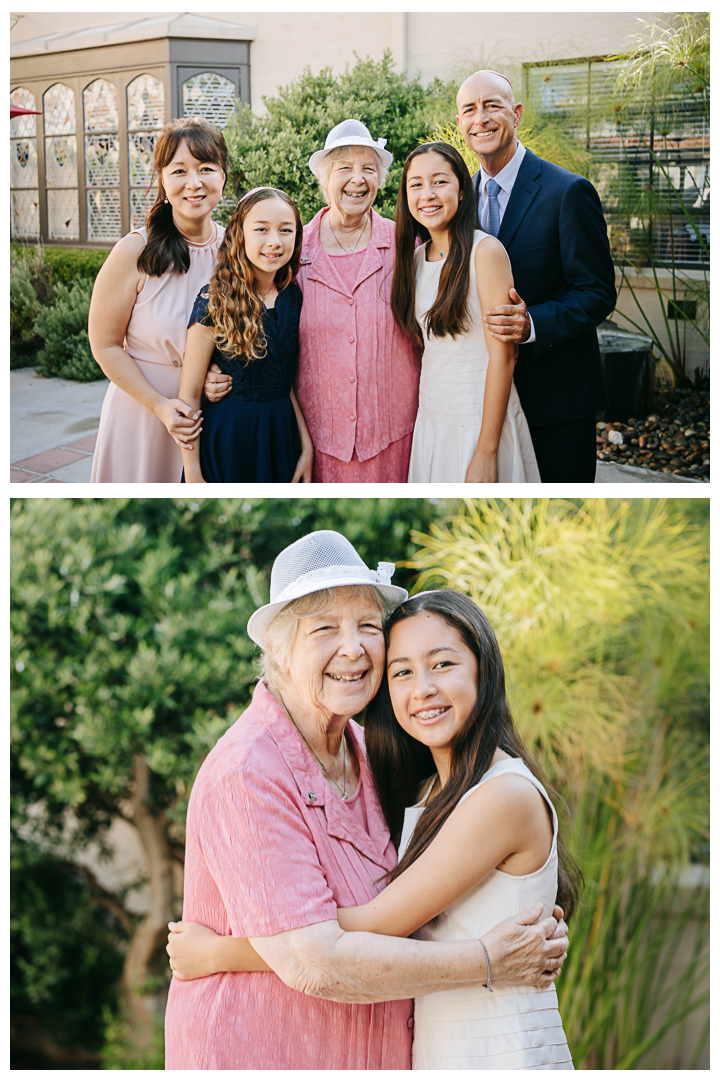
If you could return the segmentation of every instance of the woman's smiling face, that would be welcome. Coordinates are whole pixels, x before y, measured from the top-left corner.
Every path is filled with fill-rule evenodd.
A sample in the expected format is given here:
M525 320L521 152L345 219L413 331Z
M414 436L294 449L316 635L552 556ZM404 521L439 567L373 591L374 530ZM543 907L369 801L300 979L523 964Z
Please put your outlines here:
M326 193L330 206L347 215L359 215L370 209L374 202L377 194L379 183L378 160L372 150L360 147L351 149L343 158L333 161L327 178Z
M437 754L448 759L454 740L476 703L478 690L478 664L475 656L458 631L440 616L427 610L397 623L391 630L387 656L387 669L390 696L396 719L408 735L427 746L437 762Z
M356 595L350 598L347 587L338 587L334 604L322 612L299 619L296 635L284 675L296 701L301 701L305 708L323 716L348 718L358 714L376 694L382 678L385 655L382 614L375 602Z
M449 161L440 154L431 151L417 154L409 165L406 180L406 190L409 210L413 218L431 231L437 232L447 229L457 212L460 199L460 184Z

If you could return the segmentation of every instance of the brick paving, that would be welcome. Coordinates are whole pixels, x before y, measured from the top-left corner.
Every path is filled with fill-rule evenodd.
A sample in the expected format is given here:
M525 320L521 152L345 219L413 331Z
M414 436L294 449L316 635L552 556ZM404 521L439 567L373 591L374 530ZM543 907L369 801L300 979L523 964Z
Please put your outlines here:
M53 448L11 463L10 481L14 483L65 483L90 482L92 459L97 431L76 440L65 442Z

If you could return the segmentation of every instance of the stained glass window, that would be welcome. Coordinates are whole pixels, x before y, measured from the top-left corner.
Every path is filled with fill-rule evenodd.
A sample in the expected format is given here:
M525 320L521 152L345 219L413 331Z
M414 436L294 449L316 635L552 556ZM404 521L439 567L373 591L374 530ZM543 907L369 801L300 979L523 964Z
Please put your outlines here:
M130 229L137 229L144 224L145 217L155 198L155 187L150 187L152 180L152 168L155 144L165 122L164 87L160 80L148 74L141 74L127 86L128 134L128 154Z
M79 239L79 221L75 95L72 89L61 83L56 83L45 92L43 99L48 226L49 239Z
M201 116L222 130L226 127L229 117L235 106L236 88L232 81L214 72L203 72L188 79L183 85L183 115L188 116Z
M37 238L40 232L39 209L37 140L36 115L22 115L11 119L11 236L19 238ZM11 106L24 109L36 110L35 97L28 89L20 87L11 91Z
M100 78L90 83L83 91L84 134L87 222L87 240L118 240L121 235L120 191L120 160L118 126L118 96L116 87L110 81Z

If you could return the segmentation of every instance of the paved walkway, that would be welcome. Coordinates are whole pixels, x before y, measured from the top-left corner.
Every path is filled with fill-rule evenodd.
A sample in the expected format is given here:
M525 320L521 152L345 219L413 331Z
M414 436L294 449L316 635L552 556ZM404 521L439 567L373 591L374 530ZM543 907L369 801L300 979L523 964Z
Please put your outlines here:
M90 479L92 458L102 405L108 383L106 379L90 383L82 383L56 378L44 379L31 368L11 370L11 458L10 481L16 483L87 483ZM701 482L634 467L598 462L595 483L696 483Z

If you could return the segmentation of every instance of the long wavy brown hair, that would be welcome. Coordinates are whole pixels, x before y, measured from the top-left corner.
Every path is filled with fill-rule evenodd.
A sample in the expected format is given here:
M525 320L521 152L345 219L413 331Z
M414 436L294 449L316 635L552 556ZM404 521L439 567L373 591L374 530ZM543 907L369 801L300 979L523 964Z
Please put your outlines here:
M217 347L231 355L246 357L246 364L262 356L266 346L262 323L262 302L255 282L254 269L245 252L243 224L250 210L261 201L272 198L279 198L290 206L293 212L296 229L295 243L291 259L276 272L275 285L279 293L288 286L299 270L302 244L302 224L297 206L285 192L277 188L264 187L240 200L231 218L219 249L216 265L210 284L208 311L213 323Z
M395 869L387 877L392 880L404 871L425 851L466 792L480 781L490 766L497 748L522 760L547 791L555 806L563 809L562 802L524 746L515 729L506 695L503 660L495 634L482 610L465 595L449 590L436 590L407 600L394 611L384 627L387 645L393 626L424 611L436 614L457 631L476 658L478 669L478 684L475 704L453 742L448 780L421 815L408 847ZM416 803L423 782L437 771L430 749L408 735L396 720L391 702L386 671L379 692L367 708L365 722L366 749L379 800L396 847L400 844L405 809ZM558 900L567 922L576 908L583 881L579 870L558 833Z
M396 204L395 261L391 295L391 307L396 323L419 347L423 347L423 334L416 317L415 304L416 293L414 256L418 237L424 242L431 238L426 227L410 214L407 191L407 177L413 161L422 154L437 153L448 161L459 183L459 203L457 211L449 226L450 248L441 270L437 296L425 319L428 334L437 337L456 337L469 329L468 297L470 282L470 262L475 230L479 228L475 194L468 168L459 152L445 142L431 142L422 144L412 151L405 162Z
M183 274L189 270L190 262L188 243L175 226L171 205L165 202L165 191L162 181L162 171L173 159L181 143L185 143L191 154L200 162L210 162L219 166L227 178L230 168L228 152L224 137L218 129L202 118L179 118L167 124L155 145L153 167L153 180L157 181L156 200L146 216L147 242L137 258L137 269L150 276L162 276L167 270Z

